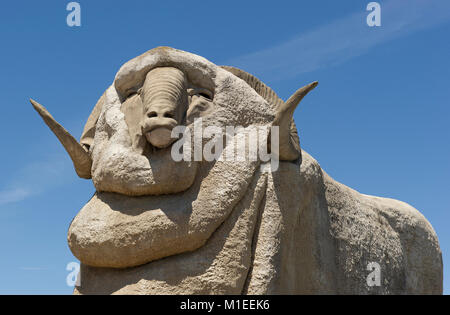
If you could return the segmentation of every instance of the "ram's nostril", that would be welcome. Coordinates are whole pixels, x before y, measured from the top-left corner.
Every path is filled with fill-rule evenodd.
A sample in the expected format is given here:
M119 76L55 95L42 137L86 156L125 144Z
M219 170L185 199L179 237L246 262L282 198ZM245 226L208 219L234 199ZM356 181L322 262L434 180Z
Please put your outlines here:
M165 114L164 112L164 117L167 118L174 118L174 114L170 112L166 112Z
M153 111L147 114L148 119L149 118L152 118L157 117L157 113Z

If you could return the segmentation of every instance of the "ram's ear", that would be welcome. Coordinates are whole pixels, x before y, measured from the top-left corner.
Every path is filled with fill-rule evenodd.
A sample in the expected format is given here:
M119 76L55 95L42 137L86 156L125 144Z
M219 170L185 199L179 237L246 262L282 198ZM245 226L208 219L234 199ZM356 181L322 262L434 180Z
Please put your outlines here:
M106 90L97 102L94 108L89 116L80 139L80 144L88 150L89 150L93 143L95 135L96 127L101 112L106 100Z
M135 94L130 96L123 102L121 106L121 110L124 114L129 133L132 143L132 147L137 151L142 154L146 146L146 141L144 136L142 132L141 123L143 118L144 112L142 100L139 94Z
M91 158L89 154L85 149L65 128L60 125L42 105L31 99L30 101L34 108L42 118L46 124L56 136L59 140L69 155L73 162L75 170L79 177L87 179L91 179L91 172L92 162Z

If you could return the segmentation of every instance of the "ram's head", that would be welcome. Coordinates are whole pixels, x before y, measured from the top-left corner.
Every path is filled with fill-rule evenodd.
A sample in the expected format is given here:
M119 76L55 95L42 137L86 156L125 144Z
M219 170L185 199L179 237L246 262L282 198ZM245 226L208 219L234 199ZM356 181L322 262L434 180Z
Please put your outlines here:
M213 126L224 129L228 126L256 126L279 126L279 146L275 153L280 160L301 163L301 152L296 129L292 118L295 108L303 97L316 86L317 81L298 90L285 102L259 80L241 70L230 67L220 67L199 56L171 48L161 47L149 51L123 65L118 72L112 85L105 91L92 112L79 143L40 105L32 100L33 105L67 150L80 177L92 179L98 194L80 211L69 229L69 244L73 252L84 264L100 267L130 267L175 254L196 249L203 245L210 236L225 219L246 191L259 162L236 162L229 165L218 161L190 160L175 161L170 154L176 138L172 137L173 128L180 125L194 130L196 118L202 118L202 128Z

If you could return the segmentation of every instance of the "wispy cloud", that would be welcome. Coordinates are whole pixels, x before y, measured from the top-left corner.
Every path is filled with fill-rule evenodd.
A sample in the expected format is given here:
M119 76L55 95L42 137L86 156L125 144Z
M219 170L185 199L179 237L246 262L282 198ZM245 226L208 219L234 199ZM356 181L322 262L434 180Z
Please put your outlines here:
M368 13L362 5L360 11L342 19L334 21L317 29L303 33L288 41L267 49L242 56L228 62L228 64L240 67L258 76L270 75L272 79L283 79L332 65L340 64L350 59L364 54L371 48L382 43L404 36L419 30L432 27L450 20L450 1L444 0L393 0L389 1L381 1L381 27L368 27L366 21Z
M31 192L25 189L21 188L16 188L12 189L3 191L0 191L0 205L16 202L20 201L26 198L31 195Z
M22 201L30 197L41 193L52 187L59 185L73 176L67 156L59 155L50 156L48 160L39 162L32 162L20 169L13 175L11 180L0 192L0 206L8 204Z

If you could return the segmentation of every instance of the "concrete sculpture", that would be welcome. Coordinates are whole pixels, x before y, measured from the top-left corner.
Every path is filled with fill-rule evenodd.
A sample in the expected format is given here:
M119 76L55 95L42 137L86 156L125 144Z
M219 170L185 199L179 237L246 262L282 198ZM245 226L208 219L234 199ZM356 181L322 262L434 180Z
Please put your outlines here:
M403 202L361 194L335 181L326 174L315 160L300 148L297 130L292 118L295 108L304 96L316 86L316 81L300 89L284 103L272 90L250 74L232 67L220 67L201 57L172 48L160 47L149 51L123 65L91 113L79 143L39 104L32 100L34 107L67 150L80 177L92 179L97 192L72 221L68 233L68 242L73 254L81 261L81 285L75 288L75 294L411 294L442 294L442 259L437 237L430 224L417 210ZM226 148L242 146L242 139L252 138L251 127L266 128L265 136L258 138L258 148L264 147L280 164L270 171L263 167L269 163L258 157L254 159L223 159L226 150L215 152L215 159L197 158L178 160L173 159L173 149L179 139L173 133L177 125L194 135L196 122L201 120L201 145L206 146L213 135L202 132L210 126L223 131L229 126L243 126L231 135L227 134ZM379 267L378 282L374 285L367 280L374 263ZM183 142L182 150L191 149L191 143L186 147Z

